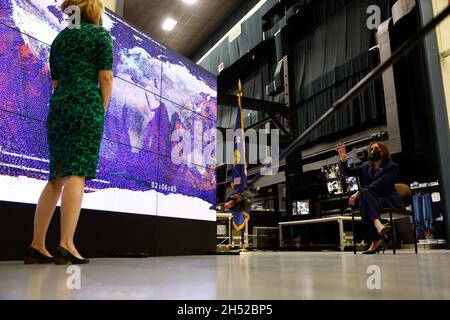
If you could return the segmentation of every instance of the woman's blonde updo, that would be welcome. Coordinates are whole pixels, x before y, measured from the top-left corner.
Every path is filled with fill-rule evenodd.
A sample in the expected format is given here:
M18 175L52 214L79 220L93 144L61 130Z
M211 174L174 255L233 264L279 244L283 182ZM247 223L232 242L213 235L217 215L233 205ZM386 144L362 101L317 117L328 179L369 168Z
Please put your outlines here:
M104 5L102 0L66 0L62 2L61 8L63 12L70 6L77 6L80 8L81 16L81 21L84 22L92 23L97 25L101 24L102 18L104 11Z

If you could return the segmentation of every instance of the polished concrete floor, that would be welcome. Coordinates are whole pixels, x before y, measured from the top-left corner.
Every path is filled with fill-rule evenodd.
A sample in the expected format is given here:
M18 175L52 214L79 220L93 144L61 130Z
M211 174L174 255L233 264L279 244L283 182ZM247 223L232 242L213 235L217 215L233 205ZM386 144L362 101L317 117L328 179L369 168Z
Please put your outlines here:
M359 254L355 256L351 253L325 252L310 253L304 252L255 253L244 255L191 256L183 257L159 257L143 259L93 259L90 264L82 266L78 269L52 265L25 265L20 262L0 262L0 299L135 299L212 300L272 299L276 300L331 299L450 299L450 251L430 251L420 252L418 256L408 251L402 251L396 255L387 252L383 255L367 256Z

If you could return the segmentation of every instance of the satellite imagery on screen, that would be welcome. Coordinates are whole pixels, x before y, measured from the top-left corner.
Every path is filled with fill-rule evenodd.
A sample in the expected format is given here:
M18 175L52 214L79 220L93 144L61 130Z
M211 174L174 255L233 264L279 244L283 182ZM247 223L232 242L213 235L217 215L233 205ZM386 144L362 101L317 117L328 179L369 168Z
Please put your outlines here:
M97 175L96 179L87 181L83 208L107 211L215 221L216 165L205 159L204 150L214 153L214 134L217 118L217 86L216 77L142 33L107 10L102 25L111 33L114 49L114 82L113 95L106 117ZM37 203L39 195L48 178L49 159L45 128L51 90L49 67L50 46L57 34L66 27L67 23L59 7L60 0L0 0L0 123L0 200L24 203ZM172 152L179 141L171 139L171 134L177 128L189 133L191 148L183 148L181 162L172 161Z

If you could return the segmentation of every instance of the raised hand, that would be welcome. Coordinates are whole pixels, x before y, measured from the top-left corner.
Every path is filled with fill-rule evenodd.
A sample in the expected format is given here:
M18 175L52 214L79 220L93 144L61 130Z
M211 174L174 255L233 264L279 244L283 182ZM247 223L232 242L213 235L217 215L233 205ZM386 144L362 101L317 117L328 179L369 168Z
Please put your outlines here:
M340 161L345 162L347 159L347 155L346 151L345 144L341 143L337 144L335 151L336 150L338 152Z

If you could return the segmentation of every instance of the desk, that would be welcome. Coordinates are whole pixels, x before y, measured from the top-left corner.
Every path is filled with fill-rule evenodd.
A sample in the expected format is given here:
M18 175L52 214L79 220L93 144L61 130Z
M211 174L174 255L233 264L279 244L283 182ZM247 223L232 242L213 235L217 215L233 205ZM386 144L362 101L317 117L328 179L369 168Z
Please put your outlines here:
M283 235L282 228L287 226L291 226L291 239L293 236L293 225L302 225L323 223L336 222L338 223L340 244L340 250L343 251L347 245L352 244L352 242L346 241L344 230L344 222L352 222L352 216L334 216L332 217L327 217L307 220L303 220L287 222L279 222L279 234L280 248L284 247L283 239ZM355 217L355 221L361 221L361 217Z

